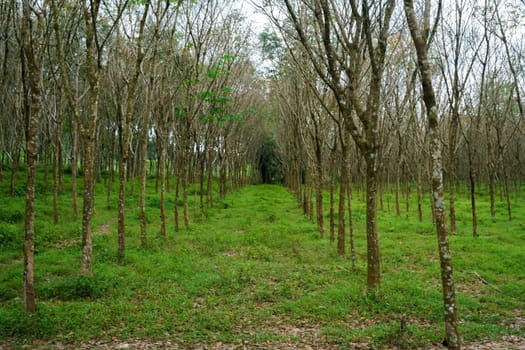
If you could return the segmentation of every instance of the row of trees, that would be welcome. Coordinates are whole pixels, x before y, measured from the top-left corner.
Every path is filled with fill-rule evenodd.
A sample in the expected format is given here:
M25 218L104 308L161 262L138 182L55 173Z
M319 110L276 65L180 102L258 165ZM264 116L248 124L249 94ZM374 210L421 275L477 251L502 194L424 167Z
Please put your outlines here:
M57 197L63 186L62 175L68 169L72 175L72 215L82 215L82 272L90 275L92 268L92 232L91 223L94 207L94 184L97 178L105 177L109 208L112 178L118 176L118 258L122 259L125 253L126 233L125 210L128 179L139 179L140 191L141 244L146 247L148 235L145 204L146 176L155 172L160 199L161 236L166 236L169 226L176 230L190 224L189 201L191 184L198 202L197 216L213 205L215 192L220 198L233 188L258 178L258 158L265 136L262 110L265 102L262 93L265 88L250 59L252 55L251 32L233 1L111 1L13 0L0 2L0 29L2 38L0 88L0 149L2 160L0 164L0 181L11 181L11 195L14 195L16 176L23 161L27 166L24 289L26 311L35 313L34 263L35 182L37 166L44 169L46 179L52 174L55 224L61 220L57 207ZM181 210L175 205L174 214L167 213L165 204L168 186L174 188L175 203L183 203ZM77 177L83 175L83 202L79 210ZM11 171L9 180L3 173L5 165ZM214 181L218 177L218 191L214 192Z
M266 55L274 63L272 89L277 128L277 142L281 150L286 184L295 191L307 214L314 215L313 202L315 197L316 217L321 235L325 235L323 190L327 184L330 190L330 240L337 240L337 251L346 256L346 227L349 231L351 260L355 267L355 258L351 203L352 183L363 184L366 192L367 288L371 292L380 288L380 256L377 217L378 203L382 208L384 188L391 187L395 193L397 214L401 215L401 192L408 200L412 184L416 184L419 220L423 219L422 209L426 190L430 197L438 238L445 311L446 338L450 348L460 349L451 257L447 234L456 232L454 199L457 191L466 183L471 201L473 236L477 236L476 195L482 183L490 192L491 215L496 216L495 202L498 189L506 203L506 215L512 220L511 192L518 193L525 172L522 151L525 145L523 103L525 75L523 64L525 53L522 38L524 3L489 1L480 4L467 0L453 2L405 1L401 4L391 0L377 1L282 0L268 2L260 8L272 21L273 27L261 35ZM444 193L446 184L448 194L448 222L446 216ZM336 186L339 191L338 209L334 202ZM338 223L333 222L336 210Z
M34 313L34 218L35 180L37 165L52 173L56 224L61 222L56 203L65 169L72 170L72 214L79 215L77 176L83 174L82 219L82 272L90 274L92 266L91 220L94 202L94 183L97 177L118 178L118 258L123 259L126 247L126 190L129 178L138 178L140 186L141 245L146 246L148 237L145 204L146 176L156 172L160 199L161 235L166 235L169 227L165 204L168 188L174 188L175 203L183 202L181 213L177 204L172 217L174 230L190 224L190 183L194 185L198 213L204 213L214 202L213 180L218 178L218 196L257 177L266 182L279 177L275 148L279 149L285 184L294 190L306 213L316 217L322 237L326 234L322 192L327 186L330 191L330 236L341 255L346 255L346 232L348 227L352 262L355 266L351 202L353 182L365 187L368 291L379 292L381 277L377 208L382 206L385 187L392 186L396 195L396 212L401 215L400 194L407 196L415 182L420 220L426 191L430 195L438 236L446 320L446 334L450 349L460 349L448 233L456 231L454 198L459 187L467 183L472 204L473 236L477 236L476 191L485 182L491 199L491 215L496 215L495 202L498 190L507 204L507 218L512 219L511 193L525 176L521 151L524 145L523 76L524 47L521 41L523 2L485 0L482 6L468 0L449 2L380 0L275 0L261 2L260 9L275 26L261 35L264 54L272 60L263 85L252 62L252 36L233 0L188 1L12 0L0 2L0 99L0 181L8 181L3 172L4 163L10 168L11 196L15 193L14 180L22 161L27 165L24 290L26 311ZM276 142L266 136L263 109L270 106ZM449 199L448 223L445 217L445 184ZM112 182L106 183L109 208Z

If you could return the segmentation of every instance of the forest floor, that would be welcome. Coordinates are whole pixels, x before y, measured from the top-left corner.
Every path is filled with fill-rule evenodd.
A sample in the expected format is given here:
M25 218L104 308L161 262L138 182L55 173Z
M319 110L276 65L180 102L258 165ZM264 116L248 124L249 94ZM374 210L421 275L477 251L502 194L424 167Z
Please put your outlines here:
M166 238L158 237L158 200L152 192L148 201L149 240L147 249L140 249L136 197L130 196L127 220L127 246L125 262L116 262L116 228L115 209L106 209L100 203L95 217L94 258L93 277L82 276L78 273L80 252L78 222L65 218L60 227L41 221L37 227L42 234L37 242L36 269L39 312L32 318L22 312L21 290L22 262L17 249L0 250L0 349L261 349L443 349L442 300L434 231L427 212L422 223L410 212L398 217L387 208L379 212L379 227L382 252L382 296L366 295L366 240L364 234L364 205L358 194L353 202L357 263L354 271L350 259L338 256L334 245L320 237L315 224L303 215L292 194L280 186L259 185L246 187L231 194L190 225L176 233L170 229ZM461 334L467 349L525 349L525 208L518 203L514 208L515 221L507 222L503 213L495 219L481 216L480 238L469 236L469 216L462 211L469 204L465 195L464 202L458 201L458 234L451 238L457 284ZM43 196L39 204L44 213L48 198ZM11 203L6 212L15 212L16 205ZM174 208L172 200L167 202L169 213Z

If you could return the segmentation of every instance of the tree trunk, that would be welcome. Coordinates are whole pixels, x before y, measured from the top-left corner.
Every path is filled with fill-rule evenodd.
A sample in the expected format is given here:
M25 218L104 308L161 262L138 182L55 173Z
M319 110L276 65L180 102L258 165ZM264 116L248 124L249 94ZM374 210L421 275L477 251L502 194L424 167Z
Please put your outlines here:
M71 148L71 160L72 188L71 192L72 198L73 213L74 217L78 217L78 203L77 186L78 164L78 127L74 117L71 122L72 123L71 140L72 145Z
M345 198L346 190L347 174L347 170L342 168L346 168L346 164L342 163L341 170L341 174L339 194L338 217L337 243L337 251L339 255L344 257L346 255L345 238Z
M352 186L350 181L348 181L347 191L348 211L348 220L349 234L351 254L352 271L356 273L356 254L355 249L354 230L353 223L352 198Z
M127 138L128 138L127 131L122 129L127 129L127 125L124 125L121 129L121 141L120 150L121 152L119 166L119 188L118 211L118 260L120 263L124 259L125 243L125 209L126 187L128 161L128 157Z
M160 217L161 221L160 230L160 236L165 238L166 234L166 221L165 204L166 182L166 150L164 146L164 141L165 143L164 137L160 137L158 142L159 146L158 145L159 151L159 162L160 198ZM162 144L162 146L159 145Z
M316 204L317 222L319 229L321 237L324 238L325 234L324 212L323 207L323 171L321 161L320 163L319 158L316 165L317 167L316 192Z
M109 178L106 185L107 185L106 194L106 206L109 211L111 208L111 198L112 184L114 180L114 159L115 149L114 151L115 145L114 130L112 130L111 140L110 145L111 143L110 150L108 156L108 168L109 174L108 176Z
M417 197L418 217L418 221L422 223L423 218L422 207L423 194L422 187L422 181L421 177L422 177L421 173L422 171L420 166L418 164L417 169Z
M92 233L91 222L93 210L94 198L94 135L86 135L84 138L84 180L83 203L82 228L82 262L81 267L82 273L89 275L91 274L92 264Z
M335 202L334 198L335 186L335 174L334 167L331 167L332 171L332 173L330 177L330 207L329 211L330 223L330 242L334 242L335 238L335 229L334 210L334 206Z
M469 157L469 173L470 195L471 203L472 225L472 231L473 237L478 237L477 226L477 212L476 208L475 189L475 175L474 173L472 157L470 155Z
M183 201L183 214L184 226L187 230L189 227L189 215L188 192L188 188L189 166L188 162L185 161L187 157L188 153L186 156L183 162L183 164L181 164L182 170L182 179ZM185 150L186 152L187 153L187 150Z
M147 87L146 102L146 109L143 122L141 152L143 159L140 176L140 196L139 203L141 236L141 247L145 248L147 244L147 228L146 205L147 170L149 134L149 126L151 117L153 86L154 80L153 76L154 72L149 79L149 83ZM153 67L155 66L155 62L153 60Z
M406 212L406 216L407 220L409 218L410 208L411 187L410 180L409 182L408 179L405 181L406 189L406 207L405 205Z
M40 45L41 36L43 32L42 14L38 14L38 22L31 18L29 1L23 1L23 14L21 35L22 39L22 72L24 99L24 107L26 142L26 151L25 155L27 166L26 195L25 207L24 268L24 303L25 313L36 313L36 295L34 281L34 255L35 233L35 184L38 155L38 143L40 114L42 102L42 70L40 53L35 52L41 50ZM33 33L33 29L39 32Z
M213 207L213 165L211 160L208 165L207 184L207 195L206 204L207 208L209 208Z
M400 206L400 200L399 196L400 186L400 170L399 170L401 167L399 164L396 168L396 173L395 192L395 198L396 216L399 217L400 217L401 213ZM399 156L398 154L398 159L400 159Z
M366 221L367 243L367 290L380 290L380 256L377 225L377 153L373 151L367 154L366 171Z
M495 176L494 171L493 169L489 169L489 187L490 205L490 209L491 217L495 217Z
M449 246L449 238L446 225L444 191L443 186L442 157L441 142L439 132L437 102L432 84L431 69L427 54L428 49L416 19L413 0L404 0L404 8L407 21L416 50L424 101L429 125L428 133L430 142L430 153L432 173L432 196L438 242L445 316L445 326L446 342L449 349L454 350L461 350L461 340L459 336L457 308L455 297L455 292L451 254Z
M202 218L204 215L204 193L205 171L205 160L207 151L205 150L204 150L201 156L202 158L199 163L199 201L200 217Z
M177 172L176 175L175 193L174 214L174 228L175 232L179 232L179 204L180 184L180 169L178 174Z
M510 195L510 189L508 176L506 173L503 175L504 179L504 185L506 202L507 206L508 220L511 221L513 217L512 216L511 200Z
M59 174L60 150L58 145L60 141L59 142L60 134L60 123L57 127L57 134L55 142L55 149L53 161L53 214L54 224L58 224L59 220L58 209L58 202L59 180Z

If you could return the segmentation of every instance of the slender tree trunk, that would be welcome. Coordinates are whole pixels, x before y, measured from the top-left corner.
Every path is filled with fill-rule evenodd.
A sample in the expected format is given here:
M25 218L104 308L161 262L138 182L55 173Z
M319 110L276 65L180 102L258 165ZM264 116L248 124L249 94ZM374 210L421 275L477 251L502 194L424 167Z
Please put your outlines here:
M179 198L180 190L180 178L181 174L179 169L179 173L176 173L175 195L174 212L174 226L175 232L179 232L179 202L180 196Z
M305 183L303 186L302 184L302 198L303 214L308 217L309 213L308 199L307 192L307 187Z
M367 290L380 290L380 256L378 235L377 222L377 161L376 159L377 155L376 151L371 153L367 154L366 183L366 221L367 243Z
M183 162L186 164L182 164L182 179L183 201L183 214L184 226L187 230L189 227L189 213L188 192L188 188L189 166L188 162ZM187 150L185 150L186 152L187 154ZM186 160L186 156L184 160Z
M478 237L477 226L477 212L476 208L475 187L475 176L473 166L473 161L471 156L469 154L469 173L470 195L471 204L472 224L472 233L474 237Z
M114 179L114 164L115 144L114 131L112 131L111 137L110 148L108 156L108 169L109 173L108 178L109 176L106 186L107 186L106 193L106 206L109 211L111 208L111 196L112 186Z
M405 185L406 185L406 205L405 207L406 211L406 215L407 219L409 218L410 208L411 189L411 185L407 178Z
M84 274L91 275L92 263L92 233L91 222L93 210L94 198L94 135L87 135L84 138L84 180L83 203L82 228L82 260L81 269Z
M60 134L57 141L58 143L58 175L59 191L63 191L64 189L63 176L64 171L63 170L64 163L63 156L63 151L62 138L61 140L62 135ZM62 127L60 125L59 130L62 130Z
M40 107L40 91L38 86L37 91L31 91L30 116L26 141L26 153L27 171L26 194L25 225L24 256L24 297L25 311L29 313L34 313L36 309L34 277L34 257L35 229L34 225L35 217L35 209L34 205L35 197L35 185L38 145L38 114Z
M309 210L308 208L309 213L309 217L311 222L314 222L314 214L313 195L313 189L310 185L308 188L308 202Z
M160 195L160 217L161 221L160 234L161 238L166 236L166 221L165 204L166 182L166 150L164 146L159 147L159 157ZM159 144L164 145L164 136L159 139Z
M489 189L490 203L490 207L491 217L495 217L495 176L494 171L493 169L489 169L489 175L488 173L489 181Z
M71 192L72 198L73 214L76 218L78 215L78 202L77 187L78 165L78 129L77 124L75 119L73 118L71 122L72 123L71 140L72 144L71 149L71 166L72 180L71 178L72 186Z
M60 123L57 127L57 134L55 142L55 149L53 161L53 214L54 224L58 224L59 220L58 209L58 202L59 180L59 166L60 158L59 153L60 151L58 146L60 134Z
M444 191L443 187L442 156L441 143L439 131L437 104L434 89L432 85L431 69L427 54L428 49L416 19L413 0L404 0L404 8L407 21L416 50L424 101L429 125L428 133L430 142L430 153L432 173L432 196L433 200L440 261L445 318L445 325L446 343L450 350L461 350L461 340L459 336L457 308L455 297L455 292L451 254L449 246L449 237L446 225Z
M147 228L146 205L147 170L148 156L149 130L149 126L151 117L154 76L153 72L149 79L149 83L147 87L146 102L146 109L143 122L141 152L143 159L140 177L140 196L139 203L141 236L141 247L145 248L147 244ZM153 67L155 67L155 62L153 62Z
M23 82L26 150L25 155L27 167L25 213L24 264L24 306L26 313L36 313L36 295L34 281L34 256L35 234L35 185L38 156L38 143L40 114L42 102L42 75L41 54L34 51L41 51L40 45L43 31L43 20L41 12L36 21L31 18L29 1L23 1L23 14L21 35L22 39L22 76Z
M199 163L199 203L200 213L201 219L204 215L204 193L205 171L205 160L206 150L204 150L202 156L202 158Z
M510 194L510 189L508 175L506 174L503 175L504 179L504 185L506 202L507 206L508 219L510 222L513 218L512 213L511 201Z
M213 207L213 165L211 161L210 161L208 165L207 184L207 205L206 203L207 208L209 208Z
M418 164L417 169L417 197L418 217L418 221L421 222L423 221L422 204L423 197L422 184L422 176L421 172L422 172L421 168Z
M330 177L330 207L329 211L330 223L330 242L334 242L335 238L335 229L334 210L335 202L334 198L335 186L335 172L332 166L332 173Z
M324 209L323 211L323 172L322 165L318 160L317 165L317 170L316 193L316 202L317 222L319 229L321 237L324 238L325 234Z
M340 256L346 256L345 235L345 200L347 176L347 170L341 169L341 175L339 193L338 218L337 243L337 251ZM340 167L343 168L347 166L345 164Z
M400 217L401 214L399 193L400 189L400 170L399 170L401 167L399 164L396 169L396 174L395 193L395 198L396 216L399 217Z
M121 129L121 141L120 150L121 152L119 166L119 188L118 211L118 253L117 257L120 262L124 259L125 245L125 209L126 187L128 160L127 137L128 139L127 133L123 128L127 129L127 125L124 125Z
M352 199L352 186L350 180L348 183L347 190L348 212L348 220L349 234L351 254L352 271L356 273L356 255L355 248L354 231L353 222Z
M160 171L160 165L158 151L157 149L156 160L156 174L155 189L155 193L157 194L159 193L159 189Z

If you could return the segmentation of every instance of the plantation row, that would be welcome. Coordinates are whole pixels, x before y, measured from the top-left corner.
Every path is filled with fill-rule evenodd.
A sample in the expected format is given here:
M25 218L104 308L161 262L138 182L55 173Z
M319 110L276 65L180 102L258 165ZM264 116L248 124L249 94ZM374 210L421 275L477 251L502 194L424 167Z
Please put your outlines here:
M213 347L220 343L253 348L284 348L293 344L297 347L344 348L353 347L374 348L393 347L411 349L440 343L443 337L441 328L442 312L437 257L429 202L423 206L423 221L418 220L416 196L410 196L410 210L397 217L394 192L384 192L385 208L379 210L383 280L381 296L363 294L366 272L365 199L355 186L352 199L355 261L340 258L330 240L321 238L314 220L304 215L302 206L297 205L294 194L278 186L245 186L214 202L202 219L197 208L194 223L176 233L170 217L166 237L161 236L160 192L155 191L155 176L147 181L147 220L150 234L146 248L141 248L138 184L128 184L126 215L128 241L125 259L118 261L117 185L111 187L109 208L107 204L107 185L102 178L96 183L95 210L93 218L93 275L81 274L81 219L70 215L70 175L63 175L64 189L58 196L59 224L55 224L51 207L52 191L45 191L44 172L38 172L36 203L36 278L37 312L32 317L24 313L20 297L23 293L22 261L24 195L16 196L1 204L0 232L0 344L8 349L23 345L32 347L113 348L126 344L144 347L149 344L168 348ZM513 336L525 337L525 331L519 322L523 315L525 257L522 249L525 239L521 217L524 210L521 200L515 204L516 219L509 223L504 215L490 216L489 195L480 193L480 237L472 239L468 196L464 192L459 197L458 234L451 237L458 291L458 304L463 338L467 344L481 340ZM166 200L166 210L173 214L175 190L172 186ZM190 187L190 208L198 188L197 183ZM0 184L2 199L7 197L9 184ZM23 187L21 175L16 187ZM323 205L329 206L329 192ZM491 284L484 284L477 275Z
M148 247L147 178L154 175L159 196L160 237L166 236L172 221L176 231L203 217L226 194L247 184L281 182L294 191L304 213L315 218L321 238L328 234L342 257L349 247L354 270L357 260L352 197L359 188L365 200L367 294L381 296L383 274L378 209L384 207L385 192L394 192L396 215L402 216L401 197L409 204L412 192L417 199L418 219L434 223L437 237L445 321L445 337L450 349L461 349L450 235L458 232L457 218L467 214L455 203L464 188L468 189L472 236L478 237L483 228L479 206L481 186L486 183L492 219L499 215L498 198L505 202L506 219L513 220L525 171L523 153L525 146L523 91L522 1L480 5L470 0L453 5L429 0L331 2L324 0L238 2L230 0L196 1L104 1L23 0L0 3L0 101L0 181L10 176L9 197L24 193L24 301L26 313L36 312L35 268L36 196L42 190L37 171L44 169L46 190L52 189L53 223L60 224L59 195L67 187L73 217L81 217L81 272L86 276L92 275L96 181L104 181L107 207L114 208L117 225L117 261L121 263L126 259L127 241L134 229L125 213L131 202L139 206L140 247ZM26 178L24 191L17 187L17 175L22 167ZM430 199L432 215L423 215L426 198ZM64 186L64 171L71 172L71 187ZM254 15L266 21L262 28L254 23ZM114 207L112 192L115 186L119 188Z

